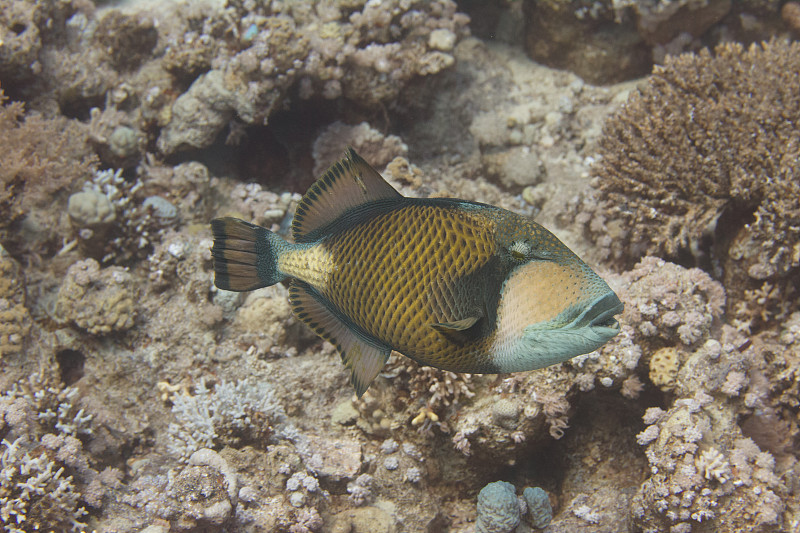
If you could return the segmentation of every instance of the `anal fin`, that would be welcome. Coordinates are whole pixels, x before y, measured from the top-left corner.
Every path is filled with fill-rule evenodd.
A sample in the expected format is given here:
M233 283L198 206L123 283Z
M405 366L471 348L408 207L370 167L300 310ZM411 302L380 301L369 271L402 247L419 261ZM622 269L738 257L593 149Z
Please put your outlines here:
M351 382L355 389L357 396L361 397L388 360L391 350L367 341L350 327L331 309L326 305L302 282L292 280L289 290L289 298L294 314L321 337L330 342L337 348L345 365L351 372Z

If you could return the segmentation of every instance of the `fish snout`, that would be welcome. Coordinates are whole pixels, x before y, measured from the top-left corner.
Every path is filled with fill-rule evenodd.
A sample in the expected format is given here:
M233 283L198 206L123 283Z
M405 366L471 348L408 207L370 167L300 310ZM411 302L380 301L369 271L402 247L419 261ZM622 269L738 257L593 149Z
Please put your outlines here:
M607 292L594 299L589 304L570 326L574 328L581 328L586 327L598 330L599 334L605 329L613 331L612 337L619 332L619 323L614 316L620 314L624 311L624 305L613 291L609 288Z
M551 262L533 262L513 272L505 284L498 307L497 324L492 351L492 362L500 372L522 371L545 367L597 349L619 333L621 327L615 317L623 311L624 305L604 280L583 264L561 265Z

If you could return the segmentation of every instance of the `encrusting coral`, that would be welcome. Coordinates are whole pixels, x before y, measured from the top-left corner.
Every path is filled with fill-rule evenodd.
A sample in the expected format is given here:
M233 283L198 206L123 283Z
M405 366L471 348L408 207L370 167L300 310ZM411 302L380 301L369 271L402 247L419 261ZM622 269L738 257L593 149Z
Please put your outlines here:
M109 267L102 270L95 259L87 259L71 265L60 288L54 310L54 314L57 320L67 323L71 322L90 333L96 335L119 331L124 331L132 327L137 313L136 302L136 293L131 274L121 267Z
M7 253L4 248L0 245L0 359L11 354L17 354L22 351L25 339L30 330L31 324L30 315L25 305L26 300L24 281L20 267Z
M177 57L192 55L185 48L208 49L215 33L227 33L233 42L218 49L210 70L200 75L163 115L166 119L158 140L158 148L166 155L189 148L207 148L234 117L246 124L266 124L273 112L294 96L304 99L319 97L330 100L343 97L362 105L378 106L397 97L400 91L415 78L436 73L453 65L452 49L458 38L466 35L467 17L456 12L456 4L449 0L430 2L391 1L381 3L355 2L355 10L331 3L316 10L294 10L289 6L229 1L222 16L205 23L207 33L171 42L166 56L171 66ZM205 63L201 56L189 64ZM231 27L231 20L240 21Z
M800 276L800 227L795 223L800 215L800 142L796 133L800 116L800 44L775 40L746 49L736 42L719 46L713 55L709 51L669 58L607 123L601 143L601 158L594 168L602 213L590 225L592 233L608 239L614 258L629 262L647 253L702 265L722 280L728 291L728 310L742 330L788 316L796 308L796 289Z

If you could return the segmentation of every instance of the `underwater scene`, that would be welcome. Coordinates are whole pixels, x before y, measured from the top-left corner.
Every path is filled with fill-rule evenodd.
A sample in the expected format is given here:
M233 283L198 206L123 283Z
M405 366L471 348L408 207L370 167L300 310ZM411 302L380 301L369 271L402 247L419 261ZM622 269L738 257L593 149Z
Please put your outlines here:
M0 532L129 533L346 533L797 532L800 526L800 2L778 0L0 0Z

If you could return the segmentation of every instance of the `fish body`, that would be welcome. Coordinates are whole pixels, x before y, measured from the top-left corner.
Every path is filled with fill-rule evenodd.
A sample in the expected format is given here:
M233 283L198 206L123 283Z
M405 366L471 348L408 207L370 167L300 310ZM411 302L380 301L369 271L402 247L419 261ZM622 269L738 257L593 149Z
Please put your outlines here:
M420 199L403 197L350 148L343 159L335 164L311 187L298 206L292 230L295 243L289 243L270 231L237 219L225 218L213 220L215 284L225 290L250 290L290 279L290 301L294 314L325 339L334 344L352 373L352 382L360 397L395 350L422 364L456 372L485 373L514 372L542 368L597 349L620 331L614 316L622 312L622 303L606 283L549 231L525 217L493 206L455 199Z

